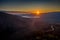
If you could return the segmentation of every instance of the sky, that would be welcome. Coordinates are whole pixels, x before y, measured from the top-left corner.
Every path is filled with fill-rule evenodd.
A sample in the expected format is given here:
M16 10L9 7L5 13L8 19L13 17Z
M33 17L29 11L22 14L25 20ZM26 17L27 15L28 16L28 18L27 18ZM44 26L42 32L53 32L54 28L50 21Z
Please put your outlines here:
M60 12L60 1L58 0L0 0L0 10L9 11L20 11L33 12L38 10L42 13L49 12L56 12L56 11Z

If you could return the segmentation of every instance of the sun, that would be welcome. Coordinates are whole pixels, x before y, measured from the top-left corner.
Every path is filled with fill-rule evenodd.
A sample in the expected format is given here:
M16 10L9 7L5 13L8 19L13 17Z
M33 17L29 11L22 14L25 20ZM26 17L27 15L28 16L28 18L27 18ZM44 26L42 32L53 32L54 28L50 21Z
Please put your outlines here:
M39 10L35 10L31 12L33 13L31 14L37 15L35 16L39 16L41 13L41 11Z
M36 15L40 15L40 11L36 11Z
M40 11L38 10L37 10L33 13L37 16L41 15L40 14Z

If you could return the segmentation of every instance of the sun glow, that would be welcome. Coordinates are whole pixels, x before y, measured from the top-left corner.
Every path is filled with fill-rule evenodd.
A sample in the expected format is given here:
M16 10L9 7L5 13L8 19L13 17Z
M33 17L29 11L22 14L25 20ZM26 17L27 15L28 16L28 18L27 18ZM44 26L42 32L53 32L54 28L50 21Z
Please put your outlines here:
M34 11L33 10L33 14L37 16L40 15L40 11L38 10Z
M38 11L37 10L36 15L40 15L40 11Z

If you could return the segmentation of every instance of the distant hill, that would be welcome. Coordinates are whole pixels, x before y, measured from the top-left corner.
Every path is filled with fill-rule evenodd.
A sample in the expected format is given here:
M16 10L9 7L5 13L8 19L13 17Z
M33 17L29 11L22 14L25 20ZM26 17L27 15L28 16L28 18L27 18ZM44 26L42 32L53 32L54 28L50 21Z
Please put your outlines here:
M54 24L55 23L60 23L60 12L49 12L47 13L42 13L40 16L39 20L43 22ZM16 13L15 15L24 17L29 18L35 17L34 16L31 12L31 14L18 14Z
M40 17L41 20L45 22L52 23L60 23L60 12L49 12L51 13L42 14Z

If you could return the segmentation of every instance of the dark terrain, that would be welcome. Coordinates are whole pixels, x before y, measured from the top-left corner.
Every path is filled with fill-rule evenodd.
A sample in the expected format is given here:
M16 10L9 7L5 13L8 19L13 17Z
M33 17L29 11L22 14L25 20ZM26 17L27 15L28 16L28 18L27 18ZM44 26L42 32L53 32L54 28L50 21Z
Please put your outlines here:
M24 18L23 18L19 16L8 14L4 12L0 12L0 31L1 35L0 33L1 36L0 37L3 37L0 39L4 40L2 39L6 40L4 39L9 40L60 40L60 36L59 38L60 34L60 30L59 32L60 28L60 24L51 24L52 22L50 24L46 23L44 23L40 21L35 22L35 23L32 28L32 25L31 27L32 21L32 20ZM54 30L51 29L51 25L53 25L54 29ZM47 14L46 18L48 16ZM55 18L58 16L54 17ZM45 15L45 14L44 13L44 15ZM60 15L60 14L59 13L59 15ZM50 16L49 15L49 17L50 17ZM43 17L42 16L42 18L43 18ZM60 17L59 16L59 18L60 18ZM56 23L56 22L55 21L55 23ZM35 29L34 30L34 28L35 28Z

